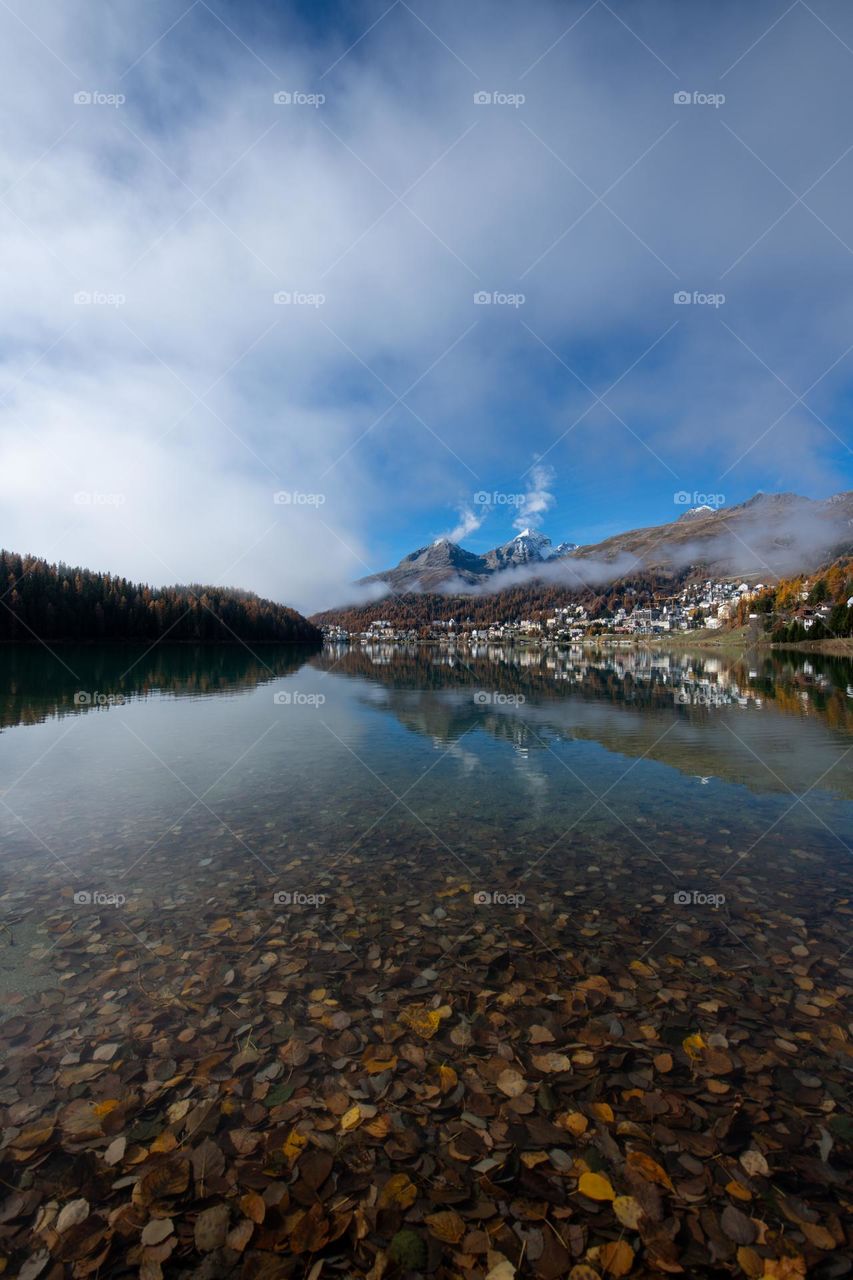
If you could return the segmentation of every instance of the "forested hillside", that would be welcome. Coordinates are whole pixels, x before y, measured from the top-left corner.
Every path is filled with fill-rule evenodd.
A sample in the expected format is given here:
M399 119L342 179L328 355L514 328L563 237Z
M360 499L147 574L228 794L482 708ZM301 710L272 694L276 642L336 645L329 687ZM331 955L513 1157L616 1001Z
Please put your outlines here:
M317 642L320 638L319 630L293 609L239 590L197 584L155 588L116 576L0 550L0 642L125 641L219 643L242 641L259 643L280 642Z

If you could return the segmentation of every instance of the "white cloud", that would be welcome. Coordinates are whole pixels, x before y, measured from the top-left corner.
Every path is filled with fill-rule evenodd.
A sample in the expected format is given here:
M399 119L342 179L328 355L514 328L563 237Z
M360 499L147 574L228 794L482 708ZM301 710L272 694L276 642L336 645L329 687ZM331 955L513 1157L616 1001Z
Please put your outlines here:
M536 463L531 467L524 499L519 508L519 513L513 524L516 529L522 530L528 527L539 528L547 514L556 503L552 488L555 478L554 468L541 463Z
M437 3L428 17L437 39L400 5L325 77L321 76L349 42L317 28L298 44L277 10L239 32L256 58L201 5L163 36L177 15L168 4L15 3L38 40L5 7L0 13L0 106L15 123L0 147L5 304L0 322L0 484L3 544L161 581L233 574L244 584L308 609L332 601L348 581L385 565L371 562L371 541L389 509L432 523L452 492L525 471L532 447L544 458L516 527L542 522L557 492L546 469L656 486L705 488L772 424L772 429L735 469L763 487L833 487L841 445L796 397L842 357L806 400L832 428L851 364L843 354L853 315L846 279L845 212L853 195L849 162L833 165L847 145L837 104L849 100L849 53L800 6L726 78L726 108L674 107L674 85L709 88L758 34L736 6L723 7L698 50L688 23L673 27L670 6L656 3L624 17L680 77L678 81L600 5L554 45L583 7L552 4L495 24L491 5ZM96 485L123 487L127 504L92 521L67 507L68 494ZM673 307L674 289L725 290L725 307ZM484 87L526 93L523 109L473 105L473 90ZM323 88L324 106L274 106L274 90ZM523 307L473 306L476 289L525 293ZM270 495L280 488L325 496L323 506L274 507ZM124 106L73 105L78 90L125 93ZM747 149L747 145L796 192L817 184L805 203L779 219L793 197ZM823 19L851 44L849 10L830 2ZM123 306L74 305L78 290L124 295ZM274 305L275 290L325 295L322 305ZM464 510L454 535L473 532L478 515Z

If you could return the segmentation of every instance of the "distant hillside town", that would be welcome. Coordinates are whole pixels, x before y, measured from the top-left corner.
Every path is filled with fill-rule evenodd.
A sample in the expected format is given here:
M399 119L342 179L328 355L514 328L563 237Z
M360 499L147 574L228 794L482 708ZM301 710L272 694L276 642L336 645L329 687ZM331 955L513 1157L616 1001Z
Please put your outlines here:
M422 612L427 601L449 601L445 596L393 596L372 606L349 611L338 621L329 616L318 620L326 640L345 642L432 642L444 644L487 642L564 644L597 637L631 638L744 628L782 642L853 635L853 560L836 564L812 578L784 579L772 584L715 578L685 582L675 593L652 585L611 587L606 595L526 610L526 615L514 609L483 622L470 608L472 601L464 596L453 600L462 607L457 616L425 618ZM492 611L499 610L502 593L490 598Z

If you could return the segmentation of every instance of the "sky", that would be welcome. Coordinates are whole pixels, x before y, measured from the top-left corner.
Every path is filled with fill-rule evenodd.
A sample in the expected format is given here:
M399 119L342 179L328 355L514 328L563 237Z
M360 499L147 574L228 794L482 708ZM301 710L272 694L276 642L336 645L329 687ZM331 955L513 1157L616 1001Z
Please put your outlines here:
M853 380L853 134L853 8L839 0L693 0L607 0L320 3L4 0L0 13L2 299L0 327L0 546L158 583L205 582L243 586L308 611L345 601L351 582L444 535L482 552L528 526L579 544L678 517L689 504L733 505L764 489L821 498L853 486L850 415Z

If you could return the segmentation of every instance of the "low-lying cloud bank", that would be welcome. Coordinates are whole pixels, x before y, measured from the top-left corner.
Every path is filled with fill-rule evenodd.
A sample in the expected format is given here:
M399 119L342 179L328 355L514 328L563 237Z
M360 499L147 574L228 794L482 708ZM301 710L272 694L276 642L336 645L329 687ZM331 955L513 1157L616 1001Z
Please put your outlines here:
M771 496L728 513L723 511L708 518L691 517L710 527L704 536L691 536L690 526L682 520L662 527L633 531L602 544L607 550L581 548L568 556L510 568L474 584L459 577L448 578L437 587L423 587L418 581L397 590L377 582L362 585L348 596L349 605L367 604L391 594L411 592L450 595L484 596L536 582L579 590L600 589L617 580L655 571L678 574L695 565L707 565L709 572L767 580L813 570L836 555L853 552L853 491L821 504L791 497L779 499Z

